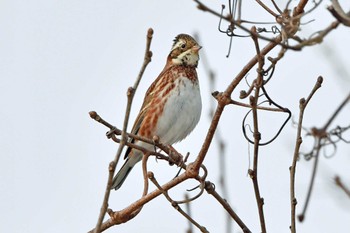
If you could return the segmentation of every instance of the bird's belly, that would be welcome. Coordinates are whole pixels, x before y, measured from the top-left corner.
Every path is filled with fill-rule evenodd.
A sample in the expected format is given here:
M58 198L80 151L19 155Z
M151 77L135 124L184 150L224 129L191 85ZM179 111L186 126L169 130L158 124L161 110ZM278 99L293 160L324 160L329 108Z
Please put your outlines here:
M200 118L202 106L199 86L197 81L194 83L186 78L178 78L178 85L176 85L175 89L169 93L168 98L165 104L163 112L159 117L157 124L156 130L156 134L160 139L161 143L170 145L174 143L182 140L194 129L198 122Z

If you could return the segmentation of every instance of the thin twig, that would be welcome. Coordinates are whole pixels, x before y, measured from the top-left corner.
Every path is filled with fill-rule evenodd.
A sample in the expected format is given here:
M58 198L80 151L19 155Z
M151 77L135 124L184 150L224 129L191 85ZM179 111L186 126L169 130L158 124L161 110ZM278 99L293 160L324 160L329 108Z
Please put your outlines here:
M301 214L298 215L298 218L300 222L304 222L303 221L305 218L305 216L310 199L314 185L314 183L318 166L319 157L319 152L321 148L321 139L319 138L317 138L316 144L315 149L316 147L315 155L315 159L314 161L312 173L309 187L306 198L305 202L304 207Z
M97 113L94 111L90 111L92 112L89 112L91 118L104 125L110 129L106 134L108 138L112 138L112 140L118 143L120 143L122 139L118 139L112 136L115 135L121 135L122 131L105 120ZM163 151L167 154L171 154L170 153L169 147L164 145L158 141L150 140L150 139L126 132L125 131L126 137L145 142L151 145L155 145L155 146ZM126 146L134 148L140 150L145 153L146 152L151 152L151 154L156 155L162 157L161 154L154 151L149 151L146 149L128 141L126 141L125 144ZM169 157L169 161L176 164L177 164L179 167L181 163L180 159L182 155L176 151L172 147L173 152L171 157ZM180 155L177 157L175 156Z
M145 153L142 158L142 168L144 180L144 188L143 195L141 196L145 196L148 192L149 183L148 180L148 175L147 162L150 155L149 153Z
M334 180L337 186L342 190L343 190L346 195L350 198L350 189L344 185L340 177L339 176L335 176Z
M324 126L320 128L313 127L312 130L312 134L315 138L315 145L312 152L311 156L316 158L315 159L312 174L309 187L307 194L306 199L302 213L298 215L299 221L303 221L305 218L306 210L307 210L310 199L314 184L317 169L319 157L319 153L321 149L324 145L328 144L323 142L329 140L327 131L329 127L334 120L335 118L349 101L350 99L350 92L334 112Z
M280 14L282 14L282 11L275 2L276 1L272 0L271 1L276 9L279 13Z
M302 137L301 137L303 118L305 109L310 100L316 91L320 88L323 81L323 78L320 76L317 80L317 81L314 87L310 93L306 100L304 98L300 99L299 106L299 116L295 147L294 152L292 164L290 167L290 191L291 213L291 223L290 230L291 228L291 233L296 233L296 222L295 220L297 200L295 196L295 184L296 164L299 157L299 153L300 147L302 143Z
M258 40L255 27L252 27L252 38L254 42L256 50L258 61L257 78L255 84L255 95L250 97L250 103L252 110L253 118L253 122L254 130L253 128L254 142L254 148L253 169L249 170L249 174L252 180L257 204L260 222L261 232L266 233L266 227L264 213L263 209L264 201L260 194L259 186L258 181L258 163L259 147L259 143L261 139L261 134L259 131L258 118L257 109L257 105L258 99L260 94L259 93L260 89L263 84L263 78L262 74L264 63L264 58L260 51Z
M172 199L169 195L167 191L163 190L155 178L153 173L149 172L148 176L150 180L154 183L157 188L162 191L162 193L175 209L181 214L190 222L197 227L200 231L205 233L209 233L205 227L200 225L199 223L194 220L191 216L184 211L182 209L177 202Z
M144 57L144 61L138 76L133 87L128 89L127 95L128 99L124 120L122 133L121 138L122 138L117 152L113 162L110 163L109 168L109 172L108 179L104 196L102 205L96 226L94 232L95 233L101 233L101 226L108 207L108 203L115 169L118 162L124 146L127 140L126 133L132 102L134 95L140 81L147 66L151 62L152 53L150 50L151 40L152 42L153 29L149 28L147 33L147 37L146 48Z
M244 233L251 233L250 229L245 225L245 224L239 217L231 207L228 202L224 199L215 191L215 187L210 181L206 181L205 183L205 187L206 191L210 194L221 204L234 220L240 226Z
M267 107L261 106L257 106L258 111L259 110L262 110L274 112L286 112L282 109L278 108ZM252 107L248 104L243 103L233 100L232 101L231 99L230 104L232 104L243 107L250 108Z
M190 217L191 215L191 204L190 202L186 202L185 204L186 208L186 211ZM187 228L186 233L193 233L193 225L190 220L189 222L188 220L189 225L188 223L188 230ZM188 200L189 198L188 194L186 192L185 196L185 200Z
M341 7L338 1L339 0L333 0L331 1L332 5L327 8L332 14L336 19L344 25L350 27L350 11L347 13L345 13L343 9Z
M322 128L324 131L328 129L329 125L333 122L335 118L348 102L350 102L350 91L348 94L338 107L334 112L327 122L326 123Z
M269 13L276 18L277 17L279 16L275 13L268 7L262 2L260 0L256 0L257 3Z
M208 7L200 1L198 0L193 0L198 4L197 7L198 9L204 11L204 12L208 12L220 18L223 16L219 13L215 11ZM225 20L230 21L231 19L229 14L228 16L224 17Z

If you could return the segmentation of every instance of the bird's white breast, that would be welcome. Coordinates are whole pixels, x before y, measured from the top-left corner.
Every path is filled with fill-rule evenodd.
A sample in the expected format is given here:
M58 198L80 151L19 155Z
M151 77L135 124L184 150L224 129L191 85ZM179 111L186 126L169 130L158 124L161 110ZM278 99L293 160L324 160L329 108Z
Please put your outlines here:
M200 118L202 106L201 99L200 90L198 82L191 82L188 78L182 77L178 77L176 81L175 89L169 93L168 98L164 107L163 114L160 115L158 120L156 134L160 139L162 143L170 145L174 143L182 140L194 129L198 122Z

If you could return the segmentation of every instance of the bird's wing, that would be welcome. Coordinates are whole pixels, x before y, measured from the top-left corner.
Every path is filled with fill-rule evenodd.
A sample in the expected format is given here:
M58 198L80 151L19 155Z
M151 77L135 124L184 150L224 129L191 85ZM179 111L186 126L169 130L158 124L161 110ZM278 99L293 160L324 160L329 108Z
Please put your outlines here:
M142 105L139 113L134 123L131 133L137 135L140 128L143 122L145 116L149 108L154 95L154 90L160 80L163 75L168 69L164 69L157 78L151 85L148 89L145 95L143 104ZM131 151L132 147L128 147L125 154L124 159L126 159ZM134 143L135 139L131 139L130 143Z

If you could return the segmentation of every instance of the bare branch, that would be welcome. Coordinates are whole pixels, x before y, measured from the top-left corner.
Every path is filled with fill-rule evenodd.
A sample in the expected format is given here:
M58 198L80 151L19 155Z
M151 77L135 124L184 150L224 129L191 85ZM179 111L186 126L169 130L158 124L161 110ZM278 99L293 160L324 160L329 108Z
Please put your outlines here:
M155 155L158 159L162 159L168 161L172 164L176 164L176 165L185 169L186 167L182 160L182 155L176 151L172 146L170 152L170 147L164 145L157 141L151 140L147 138L137 135L125 132L126 136L133 139L142 141L155 146L163 151L170 156L166 156L162 154L155 151L150 151L142 147L128 141L125 142L125 145L129 147L134 148L141 151L145 154ZM108 138L111 138L114 142L119 143L121 143L121 139L116 138L115 136L117 135L121 135L122 131L111 124L105 120L98 114L94 111L90 111L90 117L93 119L106 126L111 130L106 133L106 134Z
M330 125L334 120L335 118L348 102L349 102L350 98L350 92L334 112L326 123L322 128L318 128L314 127L311 130L311 134L315 139L315 144L312 150L309 154L310 158L316 157L315 158L315 159L311 178L309 187L304 206L302 213L298 216L299 220L302 221L305 219L306 210L307 210L311 195L314 184L317 169L319 157L319 153L322 147L323 147L328 144L327 141L331 142L332 145L335 146L334 142L332 142L327 131Z
M261 231L262 233L266 233L266 227L264 213L263 209L264 201L260 194L259 186L258 181L258 163L259 147L259 143L261 139L261 135L259 131L258 121L257 106L257 102L260 94L259 93L260 89L263 84L263 79L262 72L264 64L264 57L261 53L259 46L258 39L256 35L256 30L254 26L251 30L252 30L252 38L254 42L256 50L258 63L257 74L255 85L255 95L250 97L250 104L252 109L254 130L253 128L254 144L254 148L253 169L248 170L248 173L253 183L254 191L259 215Z
M291 213L291 223L290 230L291 228L291 233L296 233L296 224L295 217L296 213L295 209L297 204L297 200L295 196L295 184L296 164L299 157L299 153L300 147L302 143L302 139L301 135L302 127L304 112L306 108L307 105L316 91L320 88L323 81L323 77L319 77L314 87L310 93L306 100L304 98L300 99L299 106L299 116L297 133L296 137L296 141L293 158L292 164L290 167L290 191Z
M315 149L315 159L314 161L312 173L309 187L306 198L305 202L304 207L301 214L298 215L298 218L300 222L303 222L305 218L305 216L308 206L313 188L317 170L318 166L319 157L319 153L321 148L320 142L321 143L320 139L317 139Z
M350 27L350 11L347 13L345 13L343 9L341 7L338 1L339 0L331 0L332 4L332 5L327 8L336 19L344 25Z
M200 231L205 233L209 233L204 226L202 226L198 223L188 214L184 211L182 209L179 205L179 203L175 201L169 196L167 191L163 190L155 178L153 173L149 173L149 177L151 181L155 184L158 189L162 191L162 193L175 209L181 214L190 222L197 227Z
M279 16L275 13L261 1L260 0L256 0L257 3L269 13L276 18L277 17Z
M186 206L186 210L189 216L191 216L191 204L190 202L186 202L185 205ZM187 231L186 229L186 233L193 233L193 223L192 225L191 221L187 221L189 222L188 226L189 224ZM187 193L185 195L185 200L188 200L189 197Z
M97 223L95 228L94 233L98 233L101 232L101 226L108 207L108 202L110 194L110 191L114 174L115 169L120 157L122 151L125 144L127 140L126 133L132 103L134 95L140 81L145 70L147 66L151 61L152 53L150 50L151 40L152 42L153 29L149 28L147 33L147 37L146 48L144 58L144 62L142 66L138 76L133 87L128 89L127 95L128 99L126 110L121 138L122 138L117 152L113 162L110 163L109 170L109 174L102 206L100 212Z
M322 130L326 131L331 123L333 122L335 118L348 102L350 102L350 91L348 94L338 107L334 112L332 115L326 123L322 128Z
M239 217L231 207L228 202L224 199L215 191L215 187L210 181L206 181L205 183L205 187L206 191L214 197L225 209L236 222L241 228L242 229L244 233L250 233L251 231L249 229L245 224Z
M335 176L334 180L337 186L342 190L343 190L346 195L350 198L350 189L344 185L344 184L339 176Z

